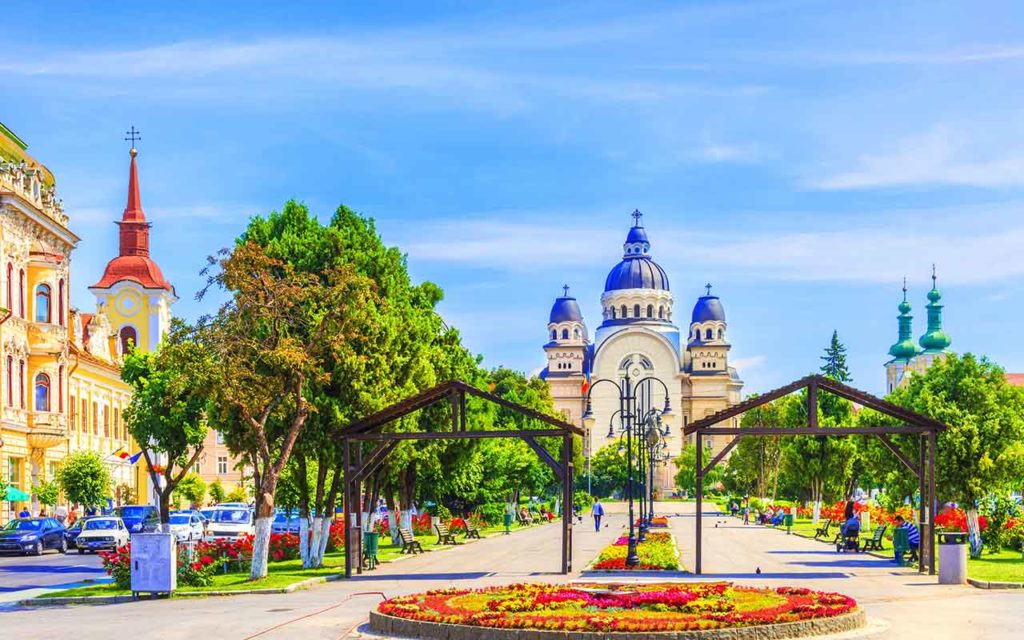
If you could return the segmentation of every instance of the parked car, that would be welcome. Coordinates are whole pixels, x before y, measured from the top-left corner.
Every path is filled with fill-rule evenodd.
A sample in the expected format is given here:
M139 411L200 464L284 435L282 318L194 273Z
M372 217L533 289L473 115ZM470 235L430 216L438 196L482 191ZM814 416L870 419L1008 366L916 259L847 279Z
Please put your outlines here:
M62 553L66 553L68 546L64 535L65 527L54 518L44 517L18 519L8 522L0 531L0 552L15 552L40 555L47 549L55 549Z
M290 515L283 512L276 514L271 527L272 533L279 534L287 533L298 534L300 529L300 516L293 514Z
M255 535L254 520L254 511L247 507L219 507L214 509L205 536L205 540L213 540L223 538L233 538L245 535Z
M202 540L205 534L205 524L202 518L197 512L183 511L170 514L169 526L172 534L173 532L179 542L189 542Z
M82 527L89 518L79 518L72 524L66 527L64 533L68 548L74 548L76 545L76 540L82 531Z
M147 532L148 533L158 531L160 524L159 514L156 507L149 505L128 505L114 508L110 515L121 518L129 533Z
M79 554L83 554L87 551L112 550L128 544L129 540L129 530L121 518L108 516L101 516L87 519L82 526L81 531L76 540L76 544Z

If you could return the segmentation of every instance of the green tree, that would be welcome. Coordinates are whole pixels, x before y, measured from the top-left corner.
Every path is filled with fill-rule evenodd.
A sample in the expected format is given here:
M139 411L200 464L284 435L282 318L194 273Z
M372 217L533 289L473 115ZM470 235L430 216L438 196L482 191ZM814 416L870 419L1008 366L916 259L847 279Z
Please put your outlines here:
M846 348L839 339L838 332L834 330L829 346L825 350L825 354L821 358L823 364L820 371L826 376L834 380L841 382L847 382L852 379L849 373L846 361Z
M347 350L351 332L359 325L353 321L363 313L373 296L369 282L346 267L331 268L320 274L305 273L289 262L275 257L254 241L245 241L216 259L211 258L212 273L206 291L219 287L230 297L214 317L204 320L203 344L214 357L217 372L212 387L216 410L213 420L233 451L243 453L253 467L257 523L249 579L265 578L277 485L309 417L319 409L312 399L331 381L330 360Z
M77 450L66 457L57 473L57 480L63 493L72 504L80 504L88 508L97 508L103 504L110 495L111 479L107 467L99 453L91 450Z
M202 506L204 500L207 492L207 486L204 480L196 473L192 472L183 477L175 489L175 495L187 500L191 507Z
M210 483L208 488L208 492L211 499L214 503L224 502L226 493L221 481L219 478Z
M32 491L38 499L39 503L51 507L55 507L59 499L60 487L58 483L54 480L49 481L43 480L37 485L33 486Z
M239 484L232 487L232 489L227 493L226 500L229 502L248 503L250 499L250 493L244 485Z
M675 478L676 487L687 492L687 495L692 496L696 495L696 444L687 443L682 446L680 454L675 460L677 471ZM720 483L724 484L724 473L721 465L717 465L704 476L704 488L705 492L715 487ZM711 455L704 456L703 464L710 462Z
M122 379L134 389L131 402L124 412L125 423L134 440L139 443L158 497L161 522L165 527L169 524L171 497L176 487L186 476L201 454L207 431L205 413L212 381L212 363L206 350L196 341L193 328L174 318L169 329L156 352L143 352L133 348L125 358L121 370ZM156 464L157 454L163 454L167 461L161 465Z
M907 384L896 389L889 397L893 402L947 424L948 428L939 434L936 461L936 481L941 503L950 500L960 503L967 510L969 531L973 539L979 540L978 505L986 496L1011 490L1024 474L1024 390L1007 383L1003 370L985 358L967 354L960 356L951 354L934 362L924 374L911 376ZM980 548L974 544L971 553L980 553Z

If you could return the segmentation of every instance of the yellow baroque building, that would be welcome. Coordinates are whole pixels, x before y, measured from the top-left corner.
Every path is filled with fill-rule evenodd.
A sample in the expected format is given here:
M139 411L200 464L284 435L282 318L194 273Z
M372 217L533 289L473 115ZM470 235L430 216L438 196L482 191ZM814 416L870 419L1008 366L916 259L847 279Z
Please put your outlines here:
M88 289L97 299L95 313L84 313L70 308L70 255L79 238L69 229L69 220L57 195L53 173L27 153L27 144L0 123L0 303L0 364L3 370L0 403L0 472L10 488L0 520L5 521L24 509L36 514L40 508L32 487L54 478L61 461L74 450L97 450L108 464L115 489L111 499L147 503L152 494L145 464L124 425L123 412L130 400L130 389L120 378L121 354L132 342L145 350L154 349L170 323L170 306L176 299L173 289L149 256L149 227L141 206L135 148L131 149L127 205L119 223L120 253L108 263L101 279ZM59 511L76 505L58 504Z

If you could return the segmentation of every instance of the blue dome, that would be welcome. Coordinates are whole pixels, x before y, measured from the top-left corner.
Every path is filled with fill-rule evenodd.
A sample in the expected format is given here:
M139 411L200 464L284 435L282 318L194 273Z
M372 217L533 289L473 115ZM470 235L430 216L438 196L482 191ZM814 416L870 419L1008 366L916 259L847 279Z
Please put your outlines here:
M697 323L711 321L718 321L725 322L725 316L724 309L718 297L711 295L706 295L699 298L693 310L691 323Z
M648 257L632 257L624 259L610 271L606 279L605 291L628 289L645 289L670 290L669 281L666 273L660 266Z
M582 322L582 315L575 298L570 296L565 296L557 298L551 310L550 314L549 323L576 322Z
M643 226L633 226L630 230L627 236L626 243L649 243L648 236Z

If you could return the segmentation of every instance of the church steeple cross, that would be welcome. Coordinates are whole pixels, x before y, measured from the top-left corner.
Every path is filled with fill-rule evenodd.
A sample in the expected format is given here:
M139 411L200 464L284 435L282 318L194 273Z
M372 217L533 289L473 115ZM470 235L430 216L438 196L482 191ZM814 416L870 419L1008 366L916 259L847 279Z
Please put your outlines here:
M565 284L564 286L563 284L563 297L568 297L569 293L569 285Z
M132 125L129 131L126 132L126 136L124 140L132 142L131 143L133 149L135 146L135 142L141 140L141 136L139 131Z
M636 208L632 214L631 214L634 220L634 227L642 226L641 219L643 214Z
M706 283L705 287L706 291L706 295L710 296L712 286L711 283Z

